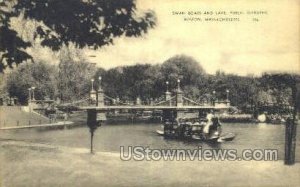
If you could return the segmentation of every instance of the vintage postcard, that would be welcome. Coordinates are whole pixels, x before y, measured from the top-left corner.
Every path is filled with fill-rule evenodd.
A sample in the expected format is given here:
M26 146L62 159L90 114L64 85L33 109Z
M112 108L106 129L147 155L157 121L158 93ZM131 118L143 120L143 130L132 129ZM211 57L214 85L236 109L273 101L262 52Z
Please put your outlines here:
M298 126L300 114L300 64L299 60L300 40L300 0L225 0L221 1L199 0L0 0L0 187L39 186L47 187L58 186L70 187L127 186L145 187L160 186L164 187L191 186L231 187L300 186L300 130Z

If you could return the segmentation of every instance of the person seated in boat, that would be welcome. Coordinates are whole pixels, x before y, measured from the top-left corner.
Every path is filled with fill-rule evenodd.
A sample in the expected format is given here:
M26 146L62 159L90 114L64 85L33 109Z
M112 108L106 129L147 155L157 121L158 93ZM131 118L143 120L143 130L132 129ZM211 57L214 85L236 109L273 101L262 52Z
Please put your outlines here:
M198 126L202 125L198 122L200 121L195 121L191 124L193 125Z
M218 117L213 117L212 120L212 125L210 127L209 134L215 133L212 135L215 135L220 136L221 132L221 125L219 121Z
M186 118L182 118L181 121L180 126L182 130L186 130L185 129L188 124L188 122Z
M175 120L177 125L176 132L178 135L182 134L183 124L183 119L181 118L176 118Z
M198 121L194 120L191 126L191 131L195 133L197 132L201 132L204 125L205 124L203 124Z
M203 133L206 135L208 135L209 134L211 125L213 124L212 119L213 117L214 119L214 113L212 109L211 112L207 114L206 119L207 117L207 121L203 129Z
M214 115L214 111L213 110L209 110L211 111L207 114L206 118L208 122L211 122L212 118L216 115Z
M194 124L190 121L186 121L186 125L189 125L190 126Z

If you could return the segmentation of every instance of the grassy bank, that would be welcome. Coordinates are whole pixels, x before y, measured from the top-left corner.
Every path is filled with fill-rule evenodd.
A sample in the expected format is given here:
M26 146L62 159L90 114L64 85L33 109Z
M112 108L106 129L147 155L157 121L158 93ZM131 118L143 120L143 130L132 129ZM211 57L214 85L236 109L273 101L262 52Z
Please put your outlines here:
M9 141L0 142L0 159L1 163L0 182L1 186L102 186L204 186L297 186L300 182L299 174L300 170L300 163L293 166L284 166L282 161L271 161L267 162L255 161L187 161L120 161L119 154L113 153L98 152L94 155L89 154L89 149L81 149L61 147L56 147L51 145Z
M20 126L33 125L44 124L49 123L49 119L48 119L45 117L41 116L36 113L32 112L27 112L22 109L22 106L0 106L0 127L7 127Z

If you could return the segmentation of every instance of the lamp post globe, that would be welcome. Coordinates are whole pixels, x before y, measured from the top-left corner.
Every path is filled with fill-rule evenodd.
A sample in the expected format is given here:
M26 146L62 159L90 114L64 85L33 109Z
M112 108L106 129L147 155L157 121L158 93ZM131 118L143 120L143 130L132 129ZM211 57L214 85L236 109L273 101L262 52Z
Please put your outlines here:
M166 91L168 92L168 87L169 83L170 82L166 81L166 87L167 87Z

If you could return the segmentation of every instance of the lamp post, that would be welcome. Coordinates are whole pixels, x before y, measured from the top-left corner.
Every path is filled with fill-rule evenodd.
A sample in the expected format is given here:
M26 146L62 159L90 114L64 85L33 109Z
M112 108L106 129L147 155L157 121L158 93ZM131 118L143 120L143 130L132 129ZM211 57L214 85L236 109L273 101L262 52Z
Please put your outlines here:
M104 98L104 92L101 86L102 77L100 75L98 78L98 89L96 99L97 104L95 105L99 106L103 106L105 105Z
M226 105L229 106L230 106L229 94L229 90L227 88L226 91Z
M169 102L170 107L172 103L171 100L171 93L169 91L169 83L170 82L166 81L166 88L165 97L166 101L170 101Z
M31 100L31 88L28 88L28 105Z
M215 105L216 96L214 95L216 95L216 91L213 91L213 105Z
M94 79L91 79L91 89L90 94L91 104L94 104L96 102L97 98L97 94L94 88Z
M228 103L229 101L229 90L227 88L226 93L226 99Z
M101 86L101 82L102 78L100 75L98 78L99 82L99 86L98 90L101 91L102 90Z
M183 106L183 93L180 88L180 79L178 79L177 82L178 86L176 96L176 106Z
M28 106L30 113L31 111L31 107L30 109L31 105L31 88L28 88Z
M177 80L178 86L178 92L180 89L180 79Z
M94 79L91 79L92 89L91 89L93 92L94 88Z
M35 100L35 94L34 93L35 87L31 87L32 91L32 100Z

